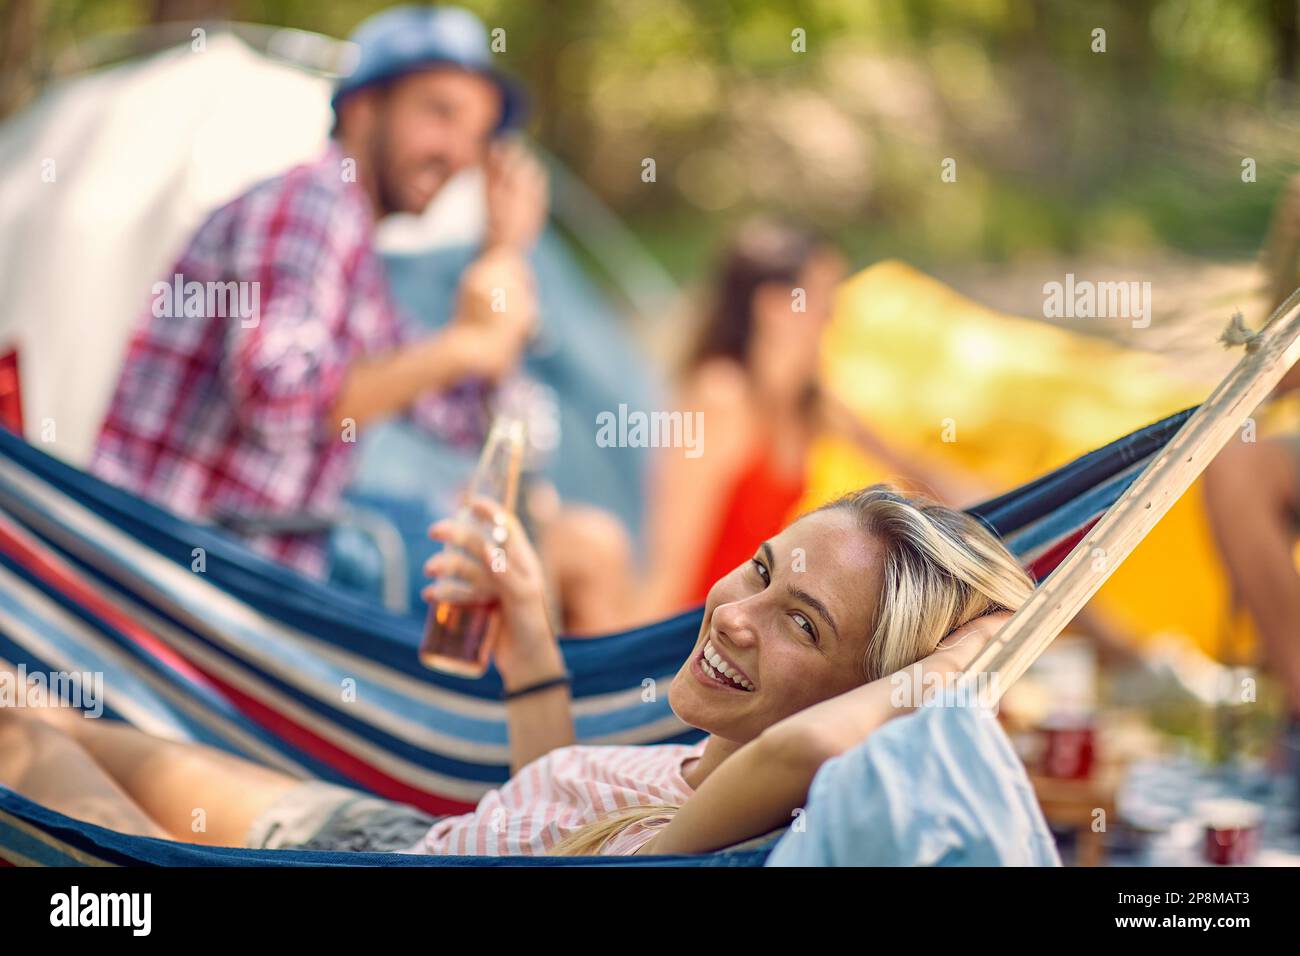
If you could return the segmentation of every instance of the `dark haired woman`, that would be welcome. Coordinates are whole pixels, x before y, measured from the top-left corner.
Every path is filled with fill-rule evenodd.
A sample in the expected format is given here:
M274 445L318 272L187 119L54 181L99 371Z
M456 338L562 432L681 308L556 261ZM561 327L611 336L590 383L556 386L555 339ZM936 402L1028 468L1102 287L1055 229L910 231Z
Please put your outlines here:
M659 453L646 525L649 535L649 574L633 589L637 618L650 619L702 601L713 582L746 559L758 543L786 525L805 493L805 465L813 439L826 434L846 438L889 468L895 481L911 479L942 500L954 498L952 482L927 472L896 454L818 382L821 335L831 318L833 297L845 271L843 259L830 243L807 230L755 219L738 230L720 264L706 322L683 368L673 409L702 413L706 437L701 454L691 459L672 448Z

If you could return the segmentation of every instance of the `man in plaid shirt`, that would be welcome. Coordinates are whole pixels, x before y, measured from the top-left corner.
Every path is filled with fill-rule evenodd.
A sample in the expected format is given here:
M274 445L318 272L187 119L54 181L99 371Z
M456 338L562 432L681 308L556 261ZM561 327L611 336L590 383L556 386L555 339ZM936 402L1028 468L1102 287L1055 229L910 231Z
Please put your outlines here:
M518 147L489 142L519 113L512 89L488 69L486 38L474 17L453 8L406 8L374 17L353 34L361 53L358 68L336 89L334 135L322 158L257 185L209 217L154 292L153 300L132 340L90 467L105 479L192 519L331 514L342 497L358 426L392 414L409 413L440 436L468 444L481 440L486 400L494 382L514 369L535 319L535 294L525 255L545 220L546 188L540 166ZM463 276L453 319L437 333L414 336L400 322L371 239L375 220L388 212L421 212L454 171L486 161L489 223L484 252ZM326 539L322 533L252 535L254 547L311 575L326 570Z

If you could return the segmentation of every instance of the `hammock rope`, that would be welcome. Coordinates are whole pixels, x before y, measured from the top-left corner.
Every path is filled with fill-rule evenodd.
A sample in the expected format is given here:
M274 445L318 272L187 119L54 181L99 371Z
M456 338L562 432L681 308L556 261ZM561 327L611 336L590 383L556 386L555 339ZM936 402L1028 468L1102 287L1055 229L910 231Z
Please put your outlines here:
M1245 324L1243 315L1239 310L1234 312L1218 341L1228 348L1244 345L1248 351L1254 351L1258 346L1258 339L1263 330L1251 330Z

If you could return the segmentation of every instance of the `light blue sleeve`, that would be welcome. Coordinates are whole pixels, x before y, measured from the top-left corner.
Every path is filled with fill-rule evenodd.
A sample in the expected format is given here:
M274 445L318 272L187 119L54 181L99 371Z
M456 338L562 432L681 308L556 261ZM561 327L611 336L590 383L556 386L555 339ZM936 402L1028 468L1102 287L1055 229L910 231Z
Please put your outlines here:
M807 807L777 844L766 864L772 866L1060 866L1060 859L1024 768L992 713L981 707L928 707L910 716L894 719L853 750L824 764L814 779Z

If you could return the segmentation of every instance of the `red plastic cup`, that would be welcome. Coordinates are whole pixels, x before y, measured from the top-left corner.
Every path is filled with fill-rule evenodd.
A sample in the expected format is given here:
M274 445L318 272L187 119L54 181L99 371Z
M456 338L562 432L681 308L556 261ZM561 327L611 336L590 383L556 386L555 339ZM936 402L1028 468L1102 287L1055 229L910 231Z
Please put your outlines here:
M1235 799L1208 800L1198 805L1198 811L1204 823L1203 853L1207 862L1216 865L1243 865L1251 863L1257 855L1259 842L1259 832L1262 810L1257 804Z
M1093 772L1096 756L1095 728L1090 718L1085 717L1049 719L1040 729L1043 744L1041 762L1042 771L1046 776L1058 779L1082 780L1090 777Z

